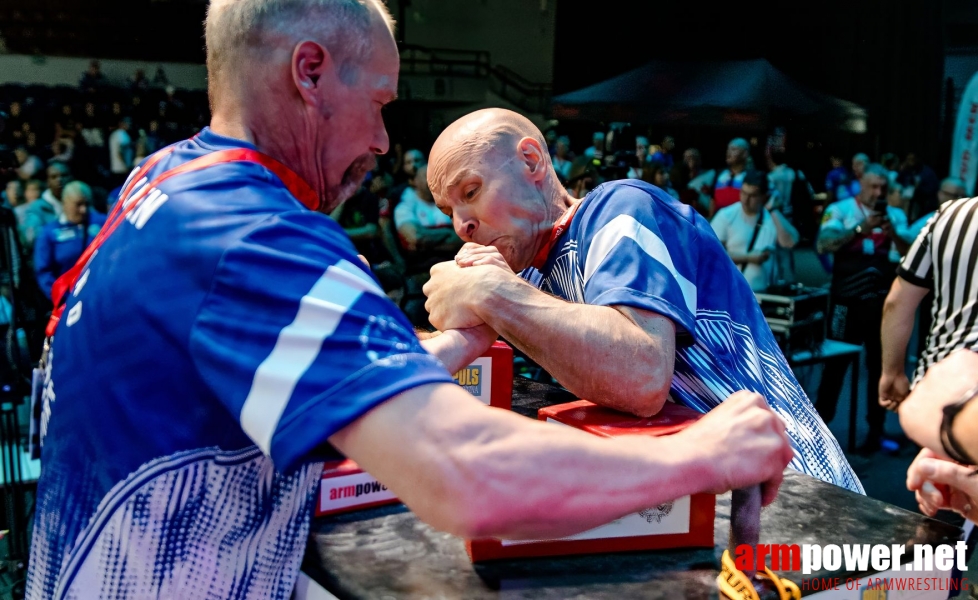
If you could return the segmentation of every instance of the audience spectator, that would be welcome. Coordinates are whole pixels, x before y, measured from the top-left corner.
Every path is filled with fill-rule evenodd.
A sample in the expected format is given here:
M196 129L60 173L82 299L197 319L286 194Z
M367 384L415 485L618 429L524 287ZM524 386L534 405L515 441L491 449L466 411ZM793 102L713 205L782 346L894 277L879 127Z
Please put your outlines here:
M548 153L552 157L555 152L555 146L558 135L554 129L549 129L544 133L544 137L547 144Z
M40 199L44 191L44 187L41 181L34 179L27 181L24 185L23 203L13 208L16 217L19 229L22 230L25 216L31 204Z
M569 177L566 184L568 192L575 198L582 199L602 181L597 166L601 162L597 159L580 156L573 161Z
M937 194L938 206L941 206L949 201L967 197L965 185L961 179L949 177L942 180ZM936 213L936 209L922 215L908 226L907 236L912 240L916 240L926 224Z
M662 141L660 149L650 156L648 160L653 163L661 164L667 170L671 170L674 166L674 161L672 153L675 147L675 141L672 136L666 135Z
M563 182L566 182L569 178L572 165L572 157L570 153L570 139L566 136L561 136L556 140L555 153L552 160L555 171L561 177Z
M8 181L3 194L3 204L11 208L14 208L24 203L24 196L23 191L24 185L22 181L18 179L15 179Z
M697 148L689 148L684 152L682 162L674 167L672 179L684 203L693 206L700 214L707 215L710 207L716 172L712 170L705 170L702 165L702 156Z
M792 283L796 281L794 255L791 250L797 242L803 239L813 242L817 232L814 201L814 190L801 171L786 165L786 150L784 144L784 134L777 138L782 143L769 147L767 154L769 162L773 167L767 177L772 194L771 207L775 207L791 225L798 235L789 247L778 243L773 252L773 263L774 281Z
M709 213L711 217L720 209L737 203L740 198L740 190L748 165L750 146L744 138L736 138L729 143L726 154L726 163L728 168L722 171L717 178L714 194L711 204Z
M413 185L414 178L418 168L426 164L425 154L419 150L415 149L411 149L404 152L400 167L394 174L394 179L401 192L406 187Z
M897 180L904 188L904 197L910 200L906 213L911 221L915 221L925 215L934 211L938 208L938 192L940 185L937 175L932 168L919 162L915 153L909 153L906 157L901 171Z
M827 173L825 181L825 188L829 205L836 200L837 191L840 187L847 186L851 178L850 174L847 169L843 166L843 159L837 154L830 155L831 170Z
M880 164L888 171L888 184L892 187L896 184L899 176L900 161L898 156L893 153L885 153L880 158Z
M21 236L26 250L30 253L36 239L46 225L57 220L63 212L62 196L64 186L71 180L70 171L66 164L54 162L47 169L47 188L38 200L30 203L24 213L24 217L21 226Z
M395 171L393 178L394 184L389 193L387 206L383 211L393 215L393 211L399 203L407 199L416 202L416 193L414 187L416 172L427 163L425 156L420 150L410 149L403 153L400 162L400 166Z
M84 91L93 94L99 91L105 84L105 78L101 71L99 60L92 60L87 71L81 77L79 86Z
M24 185L24 201L21 206L25 206L40 198L45 190L42 181L35 179L30 179Z
M73 181L64 186L63 197L63 211L54 222L47 224L38 235L34 248L34 266L38 284L45 295L50 299L53 284L61 274L72 268L88 245L99 232L105 221L105 216L91 210L92 192L88 185L79 181Z
M420 262L429 261L432 255L454 257L454 252L460 248L462 243L453 229L452 218L442 212L435 204L427 183L427 165L422 165L417 171L412 194L406 194L394 209L394 220L395 226L406 250L418 257L424 257Z
M164 88L168 86L169 82L168 78L162 66L158 66L153 78L153 86L157 87Z
M132 139L128 132L132 123L129 117L119 119L117 127L109 137L109 152L111 179L110 183L112 187L122 185L132 170L135 150Z
M427 322L427 313L424 308L424 296L418 294L429 278L429 269L436 263L453 259L463 243L454 231L452 218L441 211L435 204L427 182L427 165L422 165L417 171L414 179L415 184L410 194L406 192L394 210L394 224L405 254L405 259L410 266L407 297L403 310L416 326L425 326Z
M383 243L379 222L381 199L371 191L374 177L371 173L370 179L348 200L336 208L330 215L342 227L356 247L358 253L365 258L373 271L381 282L386 292L402 285L401 278L392 264Z
M649 141L647 137L643 136L636 136L636 152L637 163L640 168L644 168L650 156L649 151Z
M661 189L677 200L681 200L679 192L672 186L670 174L664 165L657 163L652 163L643 168L643 180Z
M605 133L599 131L594 133L592 137L592 145L585 149L584 156L588 158L595 158L599 160L603 160L605 151L605 140L606 138Z
M32 178L43 169L43 161L29 152L26 146L22 145L18 145L14 150L14 154L18 164L16 171L17 175L22 181L26 181Z
M130 79L130 89L133 91L145 91L149 89L150 83L143 69L137 69Z
M880 332L884 301L896 273L890 251L897 234L890 219L899 216L885 201L888 172L880 164L866 166L860 184L860 191L856 197L837 201L827 207L818 236L817 245L820 252L834 253L831 292L832 309L829 321L829 334L833 339L864 345L868 374L867 391L869 433L860 451L864 453L875 452L881 448L884 436L885 409L877 402L881 373L881 353ZM816 408L827 424L832 421L848 364L847 359L827 359L817 395Z
M739 202L719 210L711 221L714 232L726 249L731 259L740 269L754 292L765 291L773 282L774 270L773 251L778 244L788 248L793 247L799 238L797 232L776 206L773 210L766 209L769 197L767 177L761 171L751 170L746 172L742 180Z
M859 195L861 179L869 162L869 156L863 153L857 153L852 160L851 176L847 177L835 190L835 200L843 200L857 197Z

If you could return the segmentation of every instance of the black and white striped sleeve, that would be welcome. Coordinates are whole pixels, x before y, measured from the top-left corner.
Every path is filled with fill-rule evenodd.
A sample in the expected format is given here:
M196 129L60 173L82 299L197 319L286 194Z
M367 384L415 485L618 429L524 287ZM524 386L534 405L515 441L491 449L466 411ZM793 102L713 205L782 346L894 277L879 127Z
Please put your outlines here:
M910 283L921 287L934 288L933 275L932 230L941 213L938 211L927 223L923 228L899 266L897 272L900 277Z

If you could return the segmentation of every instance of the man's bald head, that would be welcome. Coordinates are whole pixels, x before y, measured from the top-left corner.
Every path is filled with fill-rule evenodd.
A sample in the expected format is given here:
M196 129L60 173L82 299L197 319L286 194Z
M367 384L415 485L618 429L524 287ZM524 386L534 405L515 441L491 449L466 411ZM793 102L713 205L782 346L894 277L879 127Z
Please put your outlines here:
M526 118L514 112L501 109L485 109L469 114L454 122L439 136L430 153L427 178L434 200L441 210L452 217L455 230L463 240L497 248L514 270L526 268L544 243L555 221L567 209L569 196L556 177L543 133Z
M451 167L464 163L502 164L513 159L518 155L520 142L527 139L532 140L542 149L547 149L545 138L538 128L527 118L515 112L497 108L477 110L453 122L437 139L430 153L428 178L431 189L436 198L445 192L453 182L447 179ZM549 153L544 152L549 166Z

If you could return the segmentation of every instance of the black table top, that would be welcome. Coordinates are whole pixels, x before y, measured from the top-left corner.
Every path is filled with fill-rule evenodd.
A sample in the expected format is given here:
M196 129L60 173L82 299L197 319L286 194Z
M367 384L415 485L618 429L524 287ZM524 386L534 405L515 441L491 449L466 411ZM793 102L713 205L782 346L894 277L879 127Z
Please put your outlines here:
M729 532L730 495L718 497L714 549L670 550L495 561L472 565L461 539L436 531L420 521L403 504L314 519L302 571L339 598L498 598L571 599L637 598L653 600L684 598L717 598L716 577ZM860 495L789 470L777 501L762 512L761 544L845 544L906 544L911 557L913 544L955 543L960 531L955 527ZM514 385L514 411L534 418L540 407L574 400L569 392L519 379ZM863 576L869 573L822 572L805 578ZM797 582L801 573L784 573Z

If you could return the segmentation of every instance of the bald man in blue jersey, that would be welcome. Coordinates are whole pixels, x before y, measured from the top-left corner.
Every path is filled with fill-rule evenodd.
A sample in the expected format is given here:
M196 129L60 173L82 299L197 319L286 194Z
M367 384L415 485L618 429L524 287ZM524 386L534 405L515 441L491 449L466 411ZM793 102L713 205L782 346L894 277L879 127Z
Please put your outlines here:
M602 184L578 202L559 184L539 130L523 116L503 109L485 109L460 118L441 134L430 153L429 184L438 206L452 217L457 234L467 243L455 261L436 265L425 289L432 324L443 329L487 324L530 356L577 396L642 416L656 414L668 397L705 413L740 389L760 393L787 424L795 454L792 468L859 493L864 490L838 444L798 384L767 325L749 285L728 256L707 221L654 186L633 179Z

